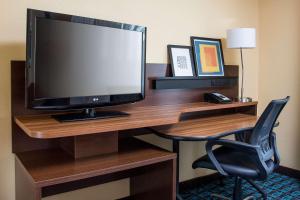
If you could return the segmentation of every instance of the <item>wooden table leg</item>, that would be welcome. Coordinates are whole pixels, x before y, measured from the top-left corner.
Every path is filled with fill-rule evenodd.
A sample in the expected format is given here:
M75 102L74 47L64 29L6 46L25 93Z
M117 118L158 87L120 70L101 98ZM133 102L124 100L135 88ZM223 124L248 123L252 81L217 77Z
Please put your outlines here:
M139 170L138 174L130 178L130 193L131 199L154 200L175 200L176 187L175 182L176 160L171 160L138 169Z
M176 199L178 200L182 200L182 197L180 195L179 180L179 159L180 147L179 140L173 140L173 152L177 154L176 163Z
M36 187L32 182L32 181L28 174L21 163L18 159L19 158L15 158L15 180L16 190L15 188L16 196L16 200L41 200L41 188Z

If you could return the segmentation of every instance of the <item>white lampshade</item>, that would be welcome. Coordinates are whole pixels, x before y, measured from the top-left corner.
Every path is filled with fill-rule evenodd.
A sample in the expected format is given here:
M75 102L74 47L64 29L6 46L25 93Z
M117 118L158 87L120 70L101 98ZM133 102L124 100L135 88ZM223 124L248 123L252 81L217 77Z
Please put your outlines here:
M256 32L255 28L234 28L236 29L231 29L227 30L227 48L255 48L256 46Z

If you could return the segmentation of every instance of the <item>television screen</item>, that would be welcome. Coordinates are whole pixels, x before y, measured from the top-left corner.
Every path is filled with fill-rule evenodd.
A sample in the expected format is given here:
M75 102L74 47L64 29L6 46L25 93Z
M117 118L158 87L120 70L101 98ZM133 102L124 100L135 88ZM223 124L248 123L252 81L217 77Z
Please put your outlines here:
M145 55L145 39L146 29L145 27L93 19L61 14L32 10L28 10L27 39L27 69L28 105L32 108L54 108L93 107L118 104L137 101L144 98L144 77Z

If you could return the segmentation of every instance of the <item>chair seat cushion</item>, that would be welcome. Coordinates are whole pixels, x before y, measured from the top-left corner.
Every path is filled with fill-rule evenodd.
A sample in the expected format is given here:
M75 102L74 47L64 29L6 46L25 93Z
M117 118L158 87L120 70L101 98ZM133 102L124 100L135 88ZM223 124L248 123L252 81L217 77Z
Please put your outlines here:
M260 173L255 161L251 156L251 155L241 152L231 148L225 147L221 147L214 150L213 151L214 154L216 158L225 172L232 176L239 176L241 177L254 179L259 178ZM216 169L212 163L207 155L206 155L196 160L192 165L194 169L197 168L204 168L211 169L215 170ZM266 162L267 166L271 169L274 169L274 164L273 160L269 160Z

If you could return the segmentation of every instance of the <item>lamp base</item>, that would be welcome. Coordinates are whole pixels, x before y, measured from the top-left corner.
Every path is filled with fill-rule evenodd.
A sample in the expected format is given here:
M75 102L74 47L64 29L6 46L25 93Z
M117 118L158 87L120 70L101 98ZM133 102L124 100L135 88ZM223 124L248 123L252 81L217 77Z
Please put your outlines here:
M239 102L244 102L242 103L248 102L252 102L252 98L248 97L242 97L244 98L241 97L236 100Z

